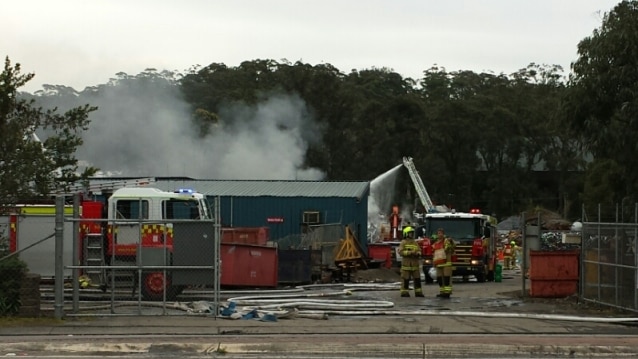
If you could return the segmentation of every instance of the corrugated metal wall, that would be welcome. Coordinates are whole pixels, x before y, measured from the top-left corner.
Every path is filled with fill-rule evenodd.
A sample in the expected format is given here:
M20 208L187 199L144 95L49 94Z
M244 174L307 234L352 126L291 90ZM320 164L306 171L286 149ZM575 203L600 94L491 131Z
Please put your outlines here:
M316 211L320 213L320 223L340 223L344 225L350 225L363 246L367 250L367 197L359 201L355 198L335 197L236 197L221 197L221 216L222 226L246 227L269 226L271 239L275 240L289 236L300 235L302 230L303 213L307 211Z

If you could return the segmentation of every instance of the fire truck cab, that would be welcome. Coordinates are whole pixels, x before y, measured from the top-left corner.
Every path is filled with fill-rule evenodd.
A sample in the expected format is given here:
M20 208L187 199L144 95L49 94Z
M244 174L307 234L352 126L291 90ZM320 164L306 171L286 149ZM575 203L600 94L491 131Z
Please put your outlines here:
M180 189L174 192L170 192L162 191L156 188L147 188L122 188L117 190L109 197L108 202L109 211L108 216L108 220L127 219L147 219L154 220L177 219L212 219L210 208L206 199L202 194L189 189Z
M423 269L427 282L433 281L428 274L432 265L434 241L431 237L436 233L438 228L443 228L447 236L453 239L457 245L452 258L454 270L452 275L463 276L465 280L472 274L479 283L488 280L493 280L494 271L492 263L496 253L496 231L492 217L473 211L469 213L461 213L452 211L443 213L426 213L423 225L416 230L424 259Z
M85 272L94 284L101 283L104 289L114 280L120 282L127 281L136 288L137 275L135 271L115 270L108 272L88 267L93 265L101 267L108 266L164 266L173 264L173 230L175 222L182 221L212 220L213 216L211 208L204 195L191 190L181 189L174 192L170 192L148 187L128 187L115 190L106 201L82 201L83 228L81 238L84 256L83 261L87 268ZM173 285L170 271L150 269L142 272L140 289L143 297L148 300L161 300L165 294L167 299L172 300L183 290L183 286Z

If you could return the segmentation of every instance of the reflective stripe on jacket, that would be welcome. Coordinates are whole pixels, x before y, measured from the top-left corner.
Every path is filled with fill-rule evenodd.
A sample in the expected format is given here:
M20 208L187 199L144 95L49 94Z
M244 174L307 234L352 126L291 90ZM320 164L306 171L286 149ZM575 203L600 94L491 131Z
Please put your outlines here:
M402 241L399 248L399 253L402 257L401 270L412 271L420 270L420 265L421 249L417 242L413 239L408 239Z

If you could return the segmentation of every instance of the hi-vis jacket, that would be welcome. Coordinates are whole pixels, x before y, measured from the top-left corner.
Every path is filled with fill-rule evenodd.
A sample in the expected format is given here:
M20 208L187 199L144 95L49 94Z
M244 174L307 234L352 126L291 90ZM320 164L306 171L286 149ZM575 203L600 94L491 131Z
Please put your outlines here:
M421 249L415 239L405 239L400 242L399 248L399 253L402 257L401 270L411 271L415 271L420 270L421 260L420 262L421 253Z
M455 245L454 241L449 238L439 239L433 244L433 263L435 267L452 266L452 255L454 252Z

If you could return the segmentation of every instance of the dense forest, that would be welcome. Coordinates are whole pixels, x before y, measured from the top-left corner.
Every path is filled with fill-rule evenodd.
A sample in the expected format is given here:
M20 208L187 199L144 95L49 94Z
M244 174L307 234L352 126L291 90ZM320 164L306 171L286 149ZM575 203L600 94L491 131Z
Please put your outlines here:
M77 91L69 87L48 85L34 94L20 93L23 98L36 101L39 106L65 108L87 104L98 107L88 116L92 121L115 127L112 121L123 120L130 128L143 127L144 114L167 103L164 98L178 98L188 118L188 126L194 141L215 138L215 134L234 127L246 118L238 115L240 108L257 108L267 102L272 106L288 106L291 101L272 103L272 99L294 99L310 122L275 121L276 128L295 143L303 142L301 161L295 164L301 170L315 169L321 180L371 180L401 163L402 156L412 156L433 201L462 210L476 207L502 218L535 207L542 207L556 211L571 219L580 218L582 205L621 204L632 214L638 181L637 149L638 125L638 2L624 0L604 17L602 26L578 44L578 56L567 75L560 66L532 63L512 74L480 73L465 70L451 71L440 65L424 70L420 79L405 78L391 69L383 67L343 72L329 64L315 65L284 60L260 59L245 61L235 68L217 62L181 73L149 69L137 75L119 74L106 84ZM414 203L416 195L407 173L398 178L396 202ZM259 136L269 135L252 121L254 150L266 152L287 137L259 146ZM113 104L103 98L115 98L135 108L135 118L125 111L113 109ZM148 97L139 102L131 100L148 93L160 90L163 98ZM153 129L149 126L128 141L134 141ZM210 161L225 149L218 146L208 157ZM210 141L201 141L199 147L217 146ZM123 162L136 154L130 153L118 159ZM260 122L259 111L255 110L253 121ZM146 175L162 176L161 170Z

